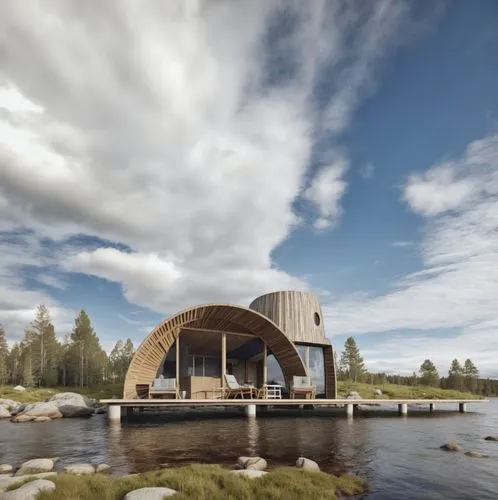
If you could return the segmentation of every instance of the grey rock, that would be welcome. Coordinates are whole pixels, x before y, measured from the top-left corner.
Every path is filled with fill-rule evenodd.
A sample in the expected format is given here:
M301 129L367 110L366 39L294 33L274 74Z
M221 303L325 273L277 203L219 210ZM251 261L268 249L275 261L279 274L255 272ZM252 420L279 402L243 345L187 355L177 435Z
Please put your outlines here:
M482 453L470 451L468 451L464 453L464 455L475 458L489 458L489 455L484 454Z
M254 470L263 470L267 468L267 461L260 457L242 457L237 458L237 467L241 469Z
M68 474L79 475L90 475L95 473L95 468L93 465L89 464L80 463L78 464L71 464L64 467L64 472Z
M463 448L459 445L455 443L448 443L440 446L441 449L446 451L455 452L462 452L463 450Z
M2 492L13 485L20 484L28 478L44 479L48 477L56 475L56 472L49 472L47 473L35 474L22 477L8 477L0 476L0 492Z
M35 500L38 494L42 491L52 491L56 489L55 484L51 481L44 479L37 479L37 480L29 482L18 488L14 490L2 493L0 497L3 500Z
M98 473L102 473L107 472L109 471L111 467L107 464L98 464L96 465L95 466L95 472Z
M351 399L355 400L359 399L363 399L361 395L357 392L356 391L352 391L348 394L347 399Z
M299 457L296 462L296 467L304 470L311 471L320 471L320 467L319 466L315 461L308 459L304 457Z
M17 414L13 419L14 422L18 422L25 421L25 419L19 418L23 416L36 418L37 417L48 417L52 419L62 418L62 414L54 404L49 402L43 402L39 403L34 403L26 405L23 411Z
M374 389L373 393L378 396L383 395L383 394L382 390L378 389Z
M0 406L0 419L5 418L10 418L11 416L11 412L4 406Z
M27 389L20 385L13 387L13 390L20 392L25 392L26 390Z
M4 406L11 410L20 406L21 404L20 402L13 400L10 399L0 398L0 406Z
M53 470L55 462L53 459L47 458L42 458L38 459L34 459L24 462L16 473L16 476L29 475L46 472L50 472Z
M485 438L485 440L490 441L498 441L498 435L490 435Z
M0 474L2 474L9 473L13 471L13 466L9 464L0 464Z
M38 417L34 418L33 422L44 422L51 421L51 419L50 417L42 416L43 417Z
M177 491L169 488L163 487L145 487L130 492L125 495L124 500L163 500L163 498L175 495Z
M241 469L237 470L232 470L231 472L235 474L239 474L252 479L264 476L267 472L260 470L254 470Z
M107 406L98 406L96 407L95 408L95 414L106 414L108 410L107 411Z
M63 405L58 407L64 418L75 418L88 417L93 416L94 412L93 408L85 406Z
M93 407L92 400L80 394L72 392L65 392L56 394L49 399L49 402L53 404L58 407L67 405L71 406L84 407Z

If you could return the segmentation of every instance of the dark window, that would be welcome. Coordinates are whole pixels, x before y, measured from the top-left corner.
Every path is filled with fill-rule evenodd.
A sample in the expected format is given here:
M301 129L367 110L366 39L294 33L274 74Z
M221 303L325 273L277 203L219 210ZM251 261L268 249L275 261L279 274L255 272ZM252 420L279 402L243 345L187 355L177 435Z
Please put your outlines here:
M320 317L318 313L316 311L314 314L314 321L316 326L319 326L320 324Z

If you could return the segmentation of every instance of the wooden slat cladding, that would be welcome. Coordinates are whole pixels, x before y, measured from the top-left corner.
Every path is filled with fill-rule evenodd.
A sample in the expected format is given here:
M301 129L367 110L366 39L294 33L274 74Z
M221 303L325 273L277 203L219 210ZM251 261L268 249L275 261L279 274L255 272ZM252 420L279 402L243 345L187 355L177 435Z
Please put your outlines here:
M332 346L328 345L323 348L324 354L325 376L325 395L326 399L337 399L337 387L336 370L334 352Z
M223 304L214 304L198 306L181 312L157 326L139 347L132 360L125 379L124 390L124 398L136 398L136 384L150 384L157 373L163 358L178 336L182 327L202 328L221 332L225 331L249 333L262 339L266 344L268 348L276 357L282 369L287 383L291 380L293 375L302 376L307 375L305 367L294 345L276 324L258 312L245 307Z
M249 308L259 312L270 319L284 331L288 338L294 342L298 342L322 345L330 344L325 336L324 325L321 307L319 302L311 293L295 291L281 291L271 293L258 297L250 304Z

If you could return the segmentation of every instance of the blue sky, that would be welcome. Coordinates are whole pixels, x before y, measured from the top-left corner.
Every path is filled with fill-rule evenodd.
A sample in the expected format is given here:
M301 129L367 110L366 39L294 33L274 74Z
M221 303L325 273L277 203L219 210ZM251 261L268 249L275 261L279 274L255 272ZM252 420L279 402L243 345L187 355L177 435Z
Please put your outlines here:
M0 80L0 319L12 343L21 338L37 304L48 303L60 337L67 333L79 308L86 308L106 349L127 336L138 342L164 317L193 304L222 301L246 305L257 295L279 289L309 289L321 297L328 336L340 350L346 337L354 334L370 369L411 374L429 356L444 374L452 358L472 357L484 375L498 376L495 360L498 349L498 158L498 5L493 0L433 2L430 10L417 2L383 1L373 3L317 2L154 2L135 6L103 1L101 9L89 11L75 2L52 1L43 9L7 0L0 24L2 59Z

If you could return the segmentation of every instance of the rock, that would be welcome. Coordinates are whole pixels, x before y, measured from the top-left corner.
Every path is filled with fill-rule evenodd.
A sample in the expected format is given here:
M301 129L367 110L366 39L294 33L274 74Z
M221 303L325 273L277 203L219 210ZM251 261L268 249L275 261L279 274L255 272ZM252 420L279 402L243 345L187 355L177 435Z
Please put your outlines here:
M254 470L263 470L267 468L267 461L260 457L239 457L237 460L237 467L241 469Z
M50 472L53 470L55 462L53 459L47 458L42 458L38 459L33 459L23 463L15 475L18 476L35 474L37 473Z
M252 479L264 476L267 472L259 470L249 470L243 469L241 470L232 470L231 472L233 473L242 475L248 477Z
M18 423L22 423L31 421L38 417L36 417L29 415L16 415L13 419L12 417L12 422Z
M20 385L17 386L12 389L19 392L25 392L26 390L27 389Z
M59 393L53 396L48 401L58 407L65 406L88 407L93 407L92 400L80 394L71 392L67 392L63 393Z
M2 474L9 473L13 471L13 469L12 465L8 464L0 464L0 474Z
M21 422L26 420L20 417L30 416L34 418L39 417L48 417L52 419L62 418L62 414L59 410L57 406L52 403L48 402L43 402L41 403L34 403L26 405L23 411L17 414L13 419L14 422Z
M51 421L51 418L49 417L44 416L40 417L37 417L32 420L35 422L42 422Z
M95 473L95 468L93 465L89 464L79 463L81 464L71 464L64 467L64 472L75 475L90 475Z
M4 500L35 500L38 494L42 491L51 491L55 490L55 484L51 481L44 479L39 479L29 482L14 490L3 493L1 497Z
M320 471L320 467L319 466L315 461L308 459L304 457L299 457L296 462L296 467L304 470L311 471Z
M382 390L378 389L374 389L373 393L375 393L373 394L379 396L383 395L383 394Z
M106 414L107 412L107 406L99 406L95 408L95 414Z
M62 406L57 407L62 414L64 418L72 418L89 417L94 414L94 409L86 406L60 405Z
M359 399L363 399L361 395L357 392L356 391L352 391L348 394L347 399L351 399L355 400Z
M464 455L475 458L489 458L489 456L485 454L477 452L469 451L468 451L464 453Z
M4 406L0 406L0 419L5 418L10 418L11 416L11 412Z
M95 472L98 473L102 473L107 472L109 471L111 467L107 464L98 464L96 465L95 466Z
M0 492L2 492L13 485L22 483L24 481L29 477L30 478L44 479L48 477L56 475L56 472L51 472L47 473L36 474L32 475L23 477L4 477L0 476Z
M498 435L490 435L485 438L485 440L490 441L498 441Z
M125 495L124 500L163 500L164 496L165 497L176 495L177 491L169 488L163 487L144 487L130 492Z
M11 410L20 406L21 406L21 403L17 401L9 399L4 399L0 398L0 406L4 406Z
M462 452L463 450L461 446L455 443L450 443L440 446L440 447L442 450L454 452Z

